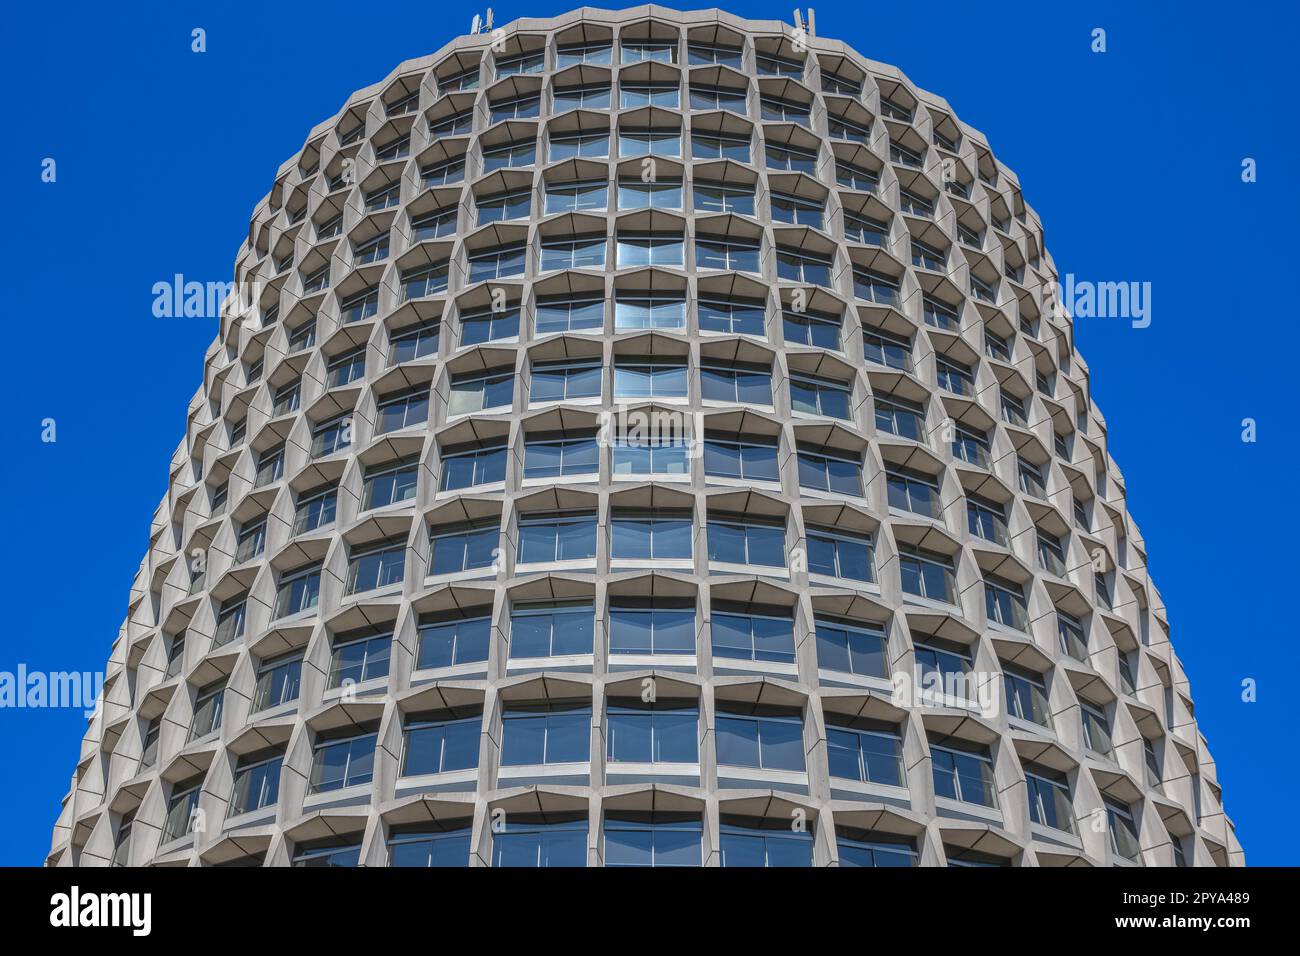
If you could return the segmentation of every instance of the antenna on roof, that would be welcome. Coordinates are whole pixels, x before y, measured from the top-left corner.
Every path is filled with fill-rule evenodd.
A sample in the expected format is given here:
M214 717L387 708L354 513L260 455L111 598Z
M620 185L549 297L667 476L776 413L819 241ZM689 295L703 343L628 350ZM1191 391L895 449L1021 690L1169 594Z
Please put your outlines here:
M815 11L811 6L808 10L808 32L811 37L816 37L816 30Z
M476 13L472 19L470 34L473 35L477 35L481 30L481 16Z
M797 8L793 12L793 16L795 25L798 30L802 31L804 27L801 9Z
M493 12L492 8L487 8L485 29L489 32L493 29Z

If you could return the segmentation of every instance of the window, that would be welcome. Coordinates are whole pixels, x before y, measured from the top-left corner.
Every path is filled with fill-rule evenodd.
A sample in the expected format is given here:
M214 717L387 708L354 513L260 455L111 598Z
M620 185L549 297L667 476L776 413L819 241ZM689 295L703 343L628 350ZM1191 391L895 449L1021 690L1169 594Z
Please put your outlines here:
M994 622L1013 629L1024 631L1028 625L1026 600L1021 585L993 575L987 575L984 580L986 613L990 622Z
M702 399L722 402L771 406L771 366L740 362L731 362L719 359L703 358L701 368Z
M860 267L854 267L853 276L854 294L859 298L883 305L894 305L899 291L899 280L883 273Z
M495 519L490 523L466 523L448 526L444 525L436 526L430 537L432 553L429 574L433 575L446 574L491 567L498 552L500 526Z
M344 413L319 423L313 427L311 453L313 458L328 456L349 447L351 443L353 422L351 413Z
M444 773L475 768L478 764L482 716L479 708L473 708L471 713L462 714L448 711L411 716L405 725L401 777Z
M345 592L350 595L396 584L400 584L403 580L405 557L405 541L389 541L353 553L349 565Z
M684 244L682 235L662 233L648 234L631 234L619 233L616 240L617 265L619 269L650 266L670 266L681 267L684 263Z
M581 63L608 64L612 62L612 49L611 44L604 42L592 42L560 45L557 50L556 59L556 69L561 70L567 67Z
M341 318L344 324L358 322L376 315L378 310L379 294L377 287L371 287L347 298L340 304ZM442 282L445 290L445 268L444 264Z
M609 654L614 655L695 655L695 607L651 603L630 598L613 599L610 611Z
M826 727L829 770L831 776L860 782L898 787L905 786L905 773L903 765L902 739L896 727L876 720L828 714Z
M534 329L537 336L553 333L594 329L599 330L604 326L604 300L603 296L568 298L542 298L537 303Z
M581 133L571 135L555 136L550 139L549 153L551 162L580 157L587 158L606 158L609 154L609 133L607 132ZM532 165L531 157L529 162L519 165Z
M654 511L615 509L611 521L611 558L626 560L690 559L692 554L692 520L690 512Z
M800 487L840 495L862 496L862 463L860 457L846 452L798 443L798 477Z
M1056 615L1058 636L1062 651L1074 659L1086 663L1088 659L1088 650L1086 633L1081 623L1071 615L1058 610Z
M936 796L992 808L997 808L994 786L992 760L986 747L948 737L945 747L931 742L930 752Z
M288 353L292 354L312 347L315 343L316 322L312 320L304 324L291 332L288 343Z
M597 472L599 452L595 434L567 437L560 433L544 433L526 438L525 451L525 478L547 479L565 476L593 474Z
M418 462L416 458L408 458L375 467L366 471L363 483L363 510L370 510L413 499L416 494L418 475Z
M785 567L785 529L783 520L743 515L709 515L707 527L708 557L710 561L727 563L779 567Z
M328 690L384 678L388 676L392 633L355 636L340 635L333 648L329 677Z
M805 126L809 126L811 105L784 99L779 97L760 94L760 115L763 120L789 122Z
M779 481L777 464L777 443L775 438L764 436L732 436L706 431L704 453L704 466L706 475L750 481Z
M609 867L698 867L702 865L702 824L699 815L689 813L612 811L606 814L604 828L604 866Z
M474 283L522 275L525 271L526 247L522 242L473 252L468 255L469 274L467 282Z
M319 598L321 567L318 563L309 566L286 572L281 576L277 597L275 618L280 618L306 611L313 608L317 605Z
M1045 499L1047 494L1041 466L1017 455L1017 465L1018 483L1022 492L1033 497Z
M148 721L142 741L142 752L139 765L141 771L151 768L157 760L159 738L161 726L161 715Z
M362 265L377 262L387 257L389 252L389 234L386 232L356 246L354 254L354 265ZM311 333L311 343L314 343L314 322L311 326L305 327L305 331ZM291 341L291 347L295 344Z
M857 623L836 619L818 617L815 626L818 668L867 677L886 679L888 669L886 639L884 629L877 624Z
M987 470L990 466L990 442L986 435L962 424L956 424L952 444L952 453L954 458Z
M872 536L810 525L806 529L809 573L824 575L863 582L872 582L874 558Z
M974 395L974 377L970 367L943 356L937 356L936 361L936 374L939 387L954 394L970 397Z
M329 360L327 367L327 388L332 389L345 386L359 379L364 375L365 367L365 347L362 346L344 353Z
M676 84L638 83L623 81L620 85L620 108L625 109L649 106L658 106L676 110L680 106L679 88Z
M773 608L732 608L729 604L716 605L710 624L714 658L762 662L793 663L795 658L792 617L789 609Z
M1137 826L1131 811L1128 807L1104 796L1103 798L1110 835L1111 850L1118 856L1133 862L1139 862L1141 849L1138 837Z
M297 535L327 527L335 521L337 506L337 490L334 486L321 489L315 489L304 493L299 501L295 518L293 533Z
M845 420L851 420L850 408L851 384L802 373L792 373L789 380L791 406L793 411L814 415L820 415Z
M744 89L728 88L692 83L689 89L690 110L694 111L719 110L728 110L744 115L746 110L746 93Z
M525 168L534 166L536 154L536 141L529 139L483 149L484 174L505 168ZM553 140L552 159L568 157L557 157L554 153L554 142ZM437 129L431 131L437 136Z
M760 244L759 239L735 238L716 239L706 236L699 236L695 242L696 268L755 273L761 272L759 260Z
M692 132L692 158L697 160L720 159L733 159L746 164L750 163L750 137L745 135L735 135L719 132Z
M1080 706L1084 743L1088 750L1101 756L1108 757L1112 756L1113 748L1108 719L1101 709L1081 699Z
M218 681L201 688L196 695L194 710L189 729L188 740L192 741L206 736L220 729L224 708L225 677Z
M705 181L697 181L693 187L693 202L695 212L720 213L729 213L748 216L753 216L755 212L754 187L745 185L739 185Z
M828 131L831 138L852 142L856 142L865 144L869 142L870 136L870 128L869 124L858 123L841 116L828 115Z
M952 558L906 545L900 545L899 559L902 588L905 593L949 604L956 604L956 584Z
M638 294L616 293L615 306L615 329L679 329L685 327L685 298L679 293L660 293L647 292Z
M161 842L165 844L181 838L192 832L197 814L202 777L176 784L167 806L167 812L164 822Z
M216 627L213 639L213 648L221 647L236 641L244 635L246 619L246 595L225 602L221 605L217 618Z
M897 509L941 521L943 517L939 486L936 479L922 473L896 466L886 464L888 502L891 509Z
M685 398L687 394L687 366L684 358L668 357L638 357L615 358L613 386L613 395L617 399L664 398Z
M567 815L547 814L545 818L516 814L510 816L501 831L493 834L492 867L582 867L586 865L588 824L585 813L581 815Z
M400 183L393 184L371 191L365 195L365 212L374 212L389 208L400 204Z
M1009 664L1003 664L1003 674L1009 715L1046 727L1051 728L1051 714L1047 698L1046 685L1042 676L1031 671Z
M1036 534L1039 564L1042 569L1059 577L1064 577L1066 573L1065 558L1065 546L1062 539L1048 533L1038 528Z
M423 168L421 172L425 188L430 188L457 183L464 179L465 163L463 156L443 161L432 166Z
M129 866L131 841L135 811L130 811L122 816L115 838L113 852L110 862L110 866L117 867Z
M279 417L297 411L300 406L301 382L296 380L276 389L273 399L272 417Z
M438 350L439 324L434 322L396 330L391 338L391 347L390 364L394 365L415 360L430 355L436 355Z
M539 73L544 71L544 53L539 52L514 55L497 59L495 66L497 79L515 75L522 75Z
M743 712L729 710L729 702L720 701L716 717L717 763L722 766L781 771L803 772L805 768L801 715L793 709L758 705L747 706Z
M573 601L555 603L517 604L512 608L509 654L510 660L588 654L593 653L594 609L590 602Z
M551 361L535 361L531 368L530 403L571 400L583 398L599 397L601 392L602 364L599 358L583 360L570 359Z
M341 867L348 868L360 866L361 835L350 837L342 837L312 842L299 847L292 860L292 866L296 868L330 868Z
M576 109L609 110L611 103L611 87L607 84L559 88L555 89L554 96L553 112L557 114Z
M624 64L628 64L645 61L672 64L677 63L677 41L625 40L621 44L621 59Z
M794 831L787 819L756 819L724 814L721 818L720 847L720 865L724 867L811 867L813 858L813 834L811 828L803 831Z
M1004 506L970 493L967 498L968 531L972 535L1004 547L1008 546L1008 537Z
M1070 833L1074 833L1074 820L1069 787L1065 775L1054 769L1034 764L1025 766L1025 770L1029 815L1032 823Z
M724 65L739 69L741 64L742 49L738 48L692 41L688 45L688 65L692 66L709 64Z
M933 218L934 214L934 205L932 201L900 186L899 193L899 207L901 211L918 217Z
M303 655L300 650L264 661L258 666L253 702L253 712L258 712L297 700L299 692Z
M275 805L278 800L278 791L283 754L276 754L270 757L249 756L240 760L235 772L233 791L227 812L227 816L236 816Z
M687 443L670 437L666 440L651 436L631 436L624 434L618 436L614 442L612 456L614 476L665 474L687 475L690 469Z
M309 793L313 794L329 792L370 783L373 777L374 759L377 736L374 731L340 739L330 739L317 744L314 750L309 785Z
M648 129L642 130L624 129L619 131L619 157L631 157L647 155L677 157L681 156L681 133L677 130L660 130Z
M607 186L604 180L572 182L550 184L546 185L545 206L547 214L576 211L604 211L607 206Z
M389 863L390 867L467 867L472 842L469 824L456 826L453 822L451 830L430 832L424 829L395 828L388 839Z
M1028 421L1023 400L1020 398L1005 391L1000 391L1000 404L1003 419L1009 423L1023 427L1027 426Z
M439 489L445 491L504 481L507 454L505 444L489 444L469 443L450 446L444 449L441 461L442 471Z
M594 559L596 554L596 516L594 512L562 512L556 513L521 515L519 519L519 536L517 559L521 564Z
M701 331L705 331L732 334L744 334L762 337L764 333L765 317L765 305L760 301L741 299L717 299L701 298L697 305L698 318Z
M607 758L610 763L698 763L699 715L694 701L666 699L648 703L636 698L610 700L607 717Z
M427 386L421 386L414 389L378 399L377 406L379 420L376 430L376 434L382 434L424 423L428 416L429 395Z
M454 374L451 379L448 414L456 415L508 406L513 402L514 369L492 369Z
M1154 743L1149 739L1144 737L1143 741L1144 761L1147 786L1159 790L1162 784L1162 778L1161 765L1155 749Z
M879 173L842 161L836 161L836 179L837 185L863 192L873 193L877 191L879 184Z
M836 828L842 832L836 840L840 867L913 867L919 865L919 857L911 843L891 834L876 835L871 833L844 828Z
M566 763L589 762L591 709L589 703L558 701L531 704L517 703L508 704L503 714L502 767Z
M785 311L782 313L784 338L787 344L802 345L840 351L841 320L837 317L818 313Z
M798 283L806 283L829 288L831 284L831 276L832 257L828 255L821 255L777 247L776 254L778 279Z
M526 189L481 197L476 202L478 226L486 225L493 222L504 221L528 217L531 209L531 190Z
M1011 362L1011 349L1006 339L987 329L984 331L985 354L992 358L998 359L1007 362Z
M548 271L589 268L603 268L605 264L606 238L603 233L598 235L559 239L547 239L542 242L539 271Z
M457 223L457 208L449 208L437 209L414 218L411 224L413 232L413 242L418 243L456 234Z
M491 622L489 617L470 613L468 617L420 623L419 632L420 638L416 669L440 668L469 663L485 662L488 657Z

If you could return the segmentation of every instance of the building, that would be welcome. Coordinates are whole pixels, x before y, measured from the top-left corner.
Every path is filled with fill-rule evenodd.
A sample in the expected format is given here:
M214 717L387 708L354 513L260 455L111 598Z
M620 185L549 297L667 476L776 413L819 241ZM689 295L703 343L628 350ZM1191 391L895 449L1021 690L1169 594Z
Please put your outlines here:
M276 865L391 864L1224 865L1242 862L1136 525L1065 313L1056 306L1040 222L981 135L896 70L789 24L645 6L620 12L585 9L462 37L352 96L339 114L314 129L256 208L163 499L54 836L48 864Z

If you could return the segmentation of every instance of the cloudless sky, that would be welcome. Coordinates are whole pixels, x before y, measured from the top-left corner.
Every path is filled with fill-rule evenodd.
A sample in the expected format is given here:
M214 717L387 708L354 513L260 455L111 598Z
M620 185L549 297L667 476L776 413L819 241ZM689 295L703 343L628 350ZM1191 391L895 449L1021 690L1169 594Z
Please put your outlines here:
M1300 863L1293 821L1297 778L1295 578L1297 430L1295 235L1299 18L1294 2L956 2L817 4L817 27L944 97L1019 176L1027 202L1039 212L1058 269L1085 279L1151 281L1153 322L1141 331L1120 320L1079 319L1077 336L1163 599L1236 830L1251 864ZM8 97L0 153L5 209L1 316L11 358L0 381L5 461L0 466L4 607L0 670L102 670L120 624L216 321L152 316L152 285L178 273L202 281L227 281L252 208L314 125L335 114L350 92L383 79L402 60L433 52L468 26L475 7L426 2L340 3L152 2L111 3L6 3L0 35L0 64ZM86 725L78 710L0 710L0 864L42 862ZM497 4L496 22L563 13L566 3ZM737 2L726 9L750 18L790 20L793 3ZM1242 158L1258 160L1259 182L1241 183ZM1107 30L1107 53L1089 52L1094 27ZM193 27L207 30L207 53L190 52ZM57 443L41 443L41 420L57 420ZM1242 443L1241 421L1258 420L1258 442ZM46 156L57 160L57 183L39 180ZM1258 701L1242 702L1241 684L1258 681Z

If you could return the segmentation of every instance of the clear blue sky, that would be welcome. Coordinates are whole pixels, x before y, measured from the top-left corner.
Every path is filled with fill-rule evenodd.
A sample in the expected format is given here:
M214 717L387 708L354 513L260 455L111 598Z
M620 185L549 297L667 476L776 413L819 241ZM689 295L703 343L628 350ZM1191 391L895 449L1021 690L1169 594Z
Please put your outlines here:
M1294 253L1300 17L1293 2L996 3L921 3L818 3L819 34L840 38L945 97L1020 177L1026 199L1041 214L1058 268L1084 278L1153 282L1153 323L1143 331L1114 320L1080 321L1078 337L1140 525L1238 834L1252 864L1300 863L1296 832L1276 824L1297 793L1297 713L1288 681L1297 671L1294 477L1297 461ZM115 637L214 325L210 319L155 319L150 287L176 273L201 280L227 280L253 205L313 125L333 114L351 91L380 80L401 60L431 52L468 26L473 7L389 0L357 15L356 3L145 2L121 5L69 2L6 4L0 54L9 101L3 143L5 327L11 357L2 380L5 628L0 643L0 670L99 670ZM75 711L0 710L0 863L40 863L76 758L85 721ZM569 3L497 4L496 21L562 13ZM794 4L742 1L728 7L741 16L788 19ZM1259 183L1243 185L1239 165L1246 156L1258 159ZM1257 444L1240 441L1240 422L1249 415L1260 422ZM1108 53L1090 53L1089 32L1107 29ZM190 53L190 30L207 30L208 53ZM44 157L57 159L58 183L39 181ZM40 422L57 419L58 443L40 442ZM1240 701L1242 679L1258 680L1258 703Z

